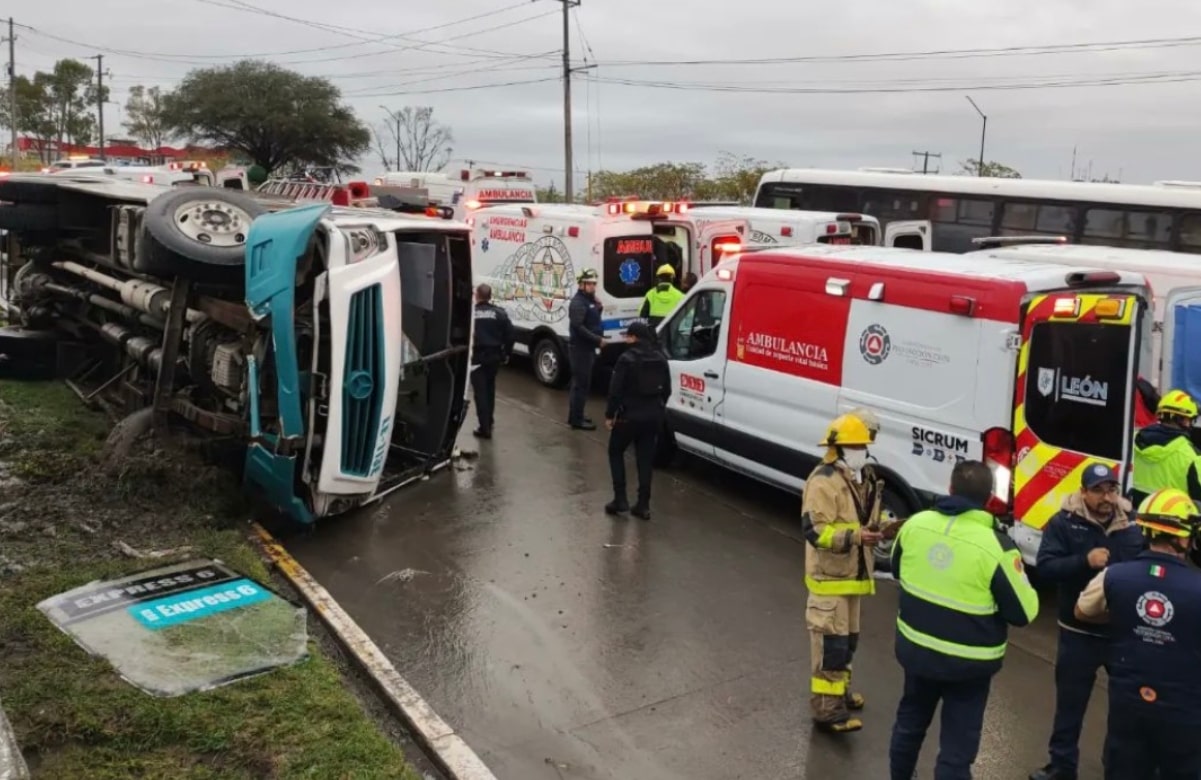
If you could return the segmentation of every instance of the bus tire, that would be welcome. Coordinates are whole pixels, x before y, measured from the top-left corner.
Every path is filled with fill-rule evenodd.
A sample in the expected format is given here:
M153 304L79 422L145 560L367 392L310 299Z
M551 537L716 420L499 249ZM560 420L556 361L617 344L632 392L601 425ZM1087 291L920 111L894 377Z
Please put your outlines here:
M235 191L206 187L182 189L159 196L148 204L144 217L145 243L138 270L144 273L163 276L175 275L201 282L238 280L242 278L247 237L251 222L267 210L248 196Z
M538 339L531 350L531 357L532 365L535 376L541 384L554 388L560 388L565 387L570 376L570 368L564 351L556 338L552 335L545 335Z

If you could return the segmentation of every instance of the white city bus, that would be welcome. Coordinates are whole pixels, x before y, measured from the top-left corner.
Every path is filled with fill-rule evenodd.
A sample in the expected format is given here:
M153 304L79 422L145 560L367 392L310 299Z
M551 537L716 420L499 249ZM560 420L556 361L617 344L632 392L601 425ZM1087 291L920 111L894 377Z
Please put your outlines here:
M783 169L763 174L753 205L770 208L864 213L878 218L884 232L883 245L964 253L978 248L971 240L991 236L1054 236L1076 243L1201 253L1201 184L1167 181L1144 185L940 175L896 172Z

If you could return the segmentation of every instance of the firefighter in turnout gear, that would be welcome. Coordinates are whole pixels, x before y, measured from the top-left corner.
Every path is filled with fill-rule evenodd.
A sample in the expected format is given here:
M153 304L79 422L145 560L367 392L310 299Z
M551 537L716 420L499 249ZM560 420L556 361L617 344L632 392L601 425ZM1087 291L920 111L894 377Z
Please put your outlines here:
M674 286L676 271L670 264L663 264L657 271L657 285L647 293L639 316L646 319L652 328L656 327L676 306L686 295Z
M1133 455L1131 501L1137 507L1150 494L1166 487L1184 491L1195 501L1201 501L1201 483L1198 452L1190 437L1190 430L1198 415L1197 402L1182 390L1171 390L1163 395L1156 408L1157 422L1138 431L1135 437Z
M858 644L861 598L874 593L874 558L870 549L884 537L878 529L882 497L878 480L870 484L862 477L873 436L867 424L860 418L846 413L833 421L820 444L829 448L822 462L806 480L802 506L803 531L806 539L805 582L809 594L805 615L811 643L811 712L817 726L838 734L862 729L862 722L850 713L864 707L864 697L850 690L852 660Z
M1200 516L1195 502L1182 490L1167 488L1153 493L1139 505L1135 520L1149 540L1149 549L1133 560L1112 564L1095 577L1082 592L1074 609L1077 620L1108 624L1110 640L1109 669L1109 714L1103 761L1106 780L1195 780L1201 777L1201 689L1201 572L1187 562L1196 547Z

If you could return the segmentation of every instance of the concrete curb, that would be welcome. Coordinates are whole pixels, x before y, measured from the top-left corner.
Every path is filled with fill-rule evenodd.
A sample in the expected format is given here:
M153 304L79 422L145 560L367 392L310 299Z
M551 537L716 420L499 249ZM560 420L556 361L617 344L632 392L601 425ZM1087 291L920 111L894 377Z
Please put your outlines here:
M8 720L2 708L0 708L0 780L28 780L30 775L14 733Z
M451 780L498 780L470 747L432 708L398 672L382 652L324 588L259 524L252 523L256 542L262 552L292 584L305 600L380 689L387 702L402 719L431 758Z

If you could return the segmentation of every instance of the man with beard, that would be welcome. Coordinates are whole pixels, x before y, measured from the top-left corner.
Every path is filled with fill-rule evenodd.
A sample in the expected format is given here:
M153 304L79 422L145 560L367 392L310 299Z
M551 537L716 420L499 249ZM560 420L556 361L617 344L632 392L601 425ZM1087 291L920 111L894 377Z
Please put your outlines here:
M1061 510L1044 529L1037 559L1037 568L1041 578L1057 585L1059 638L1055 670L1056 706L1047 767L1030 774L1030 780L1076 780L1079 755L1078 743L1086 710L1099 668L1106 665L1109 637L1106 625L1085 623L1074 617L1074 608L1081 593L1096 574L1111 564L1133 559L1144 549L1143 533L1132 523L1130 502L1121 496L1118 476L1109 466L1095 462L1085 468L1080 491L1066 497Z

